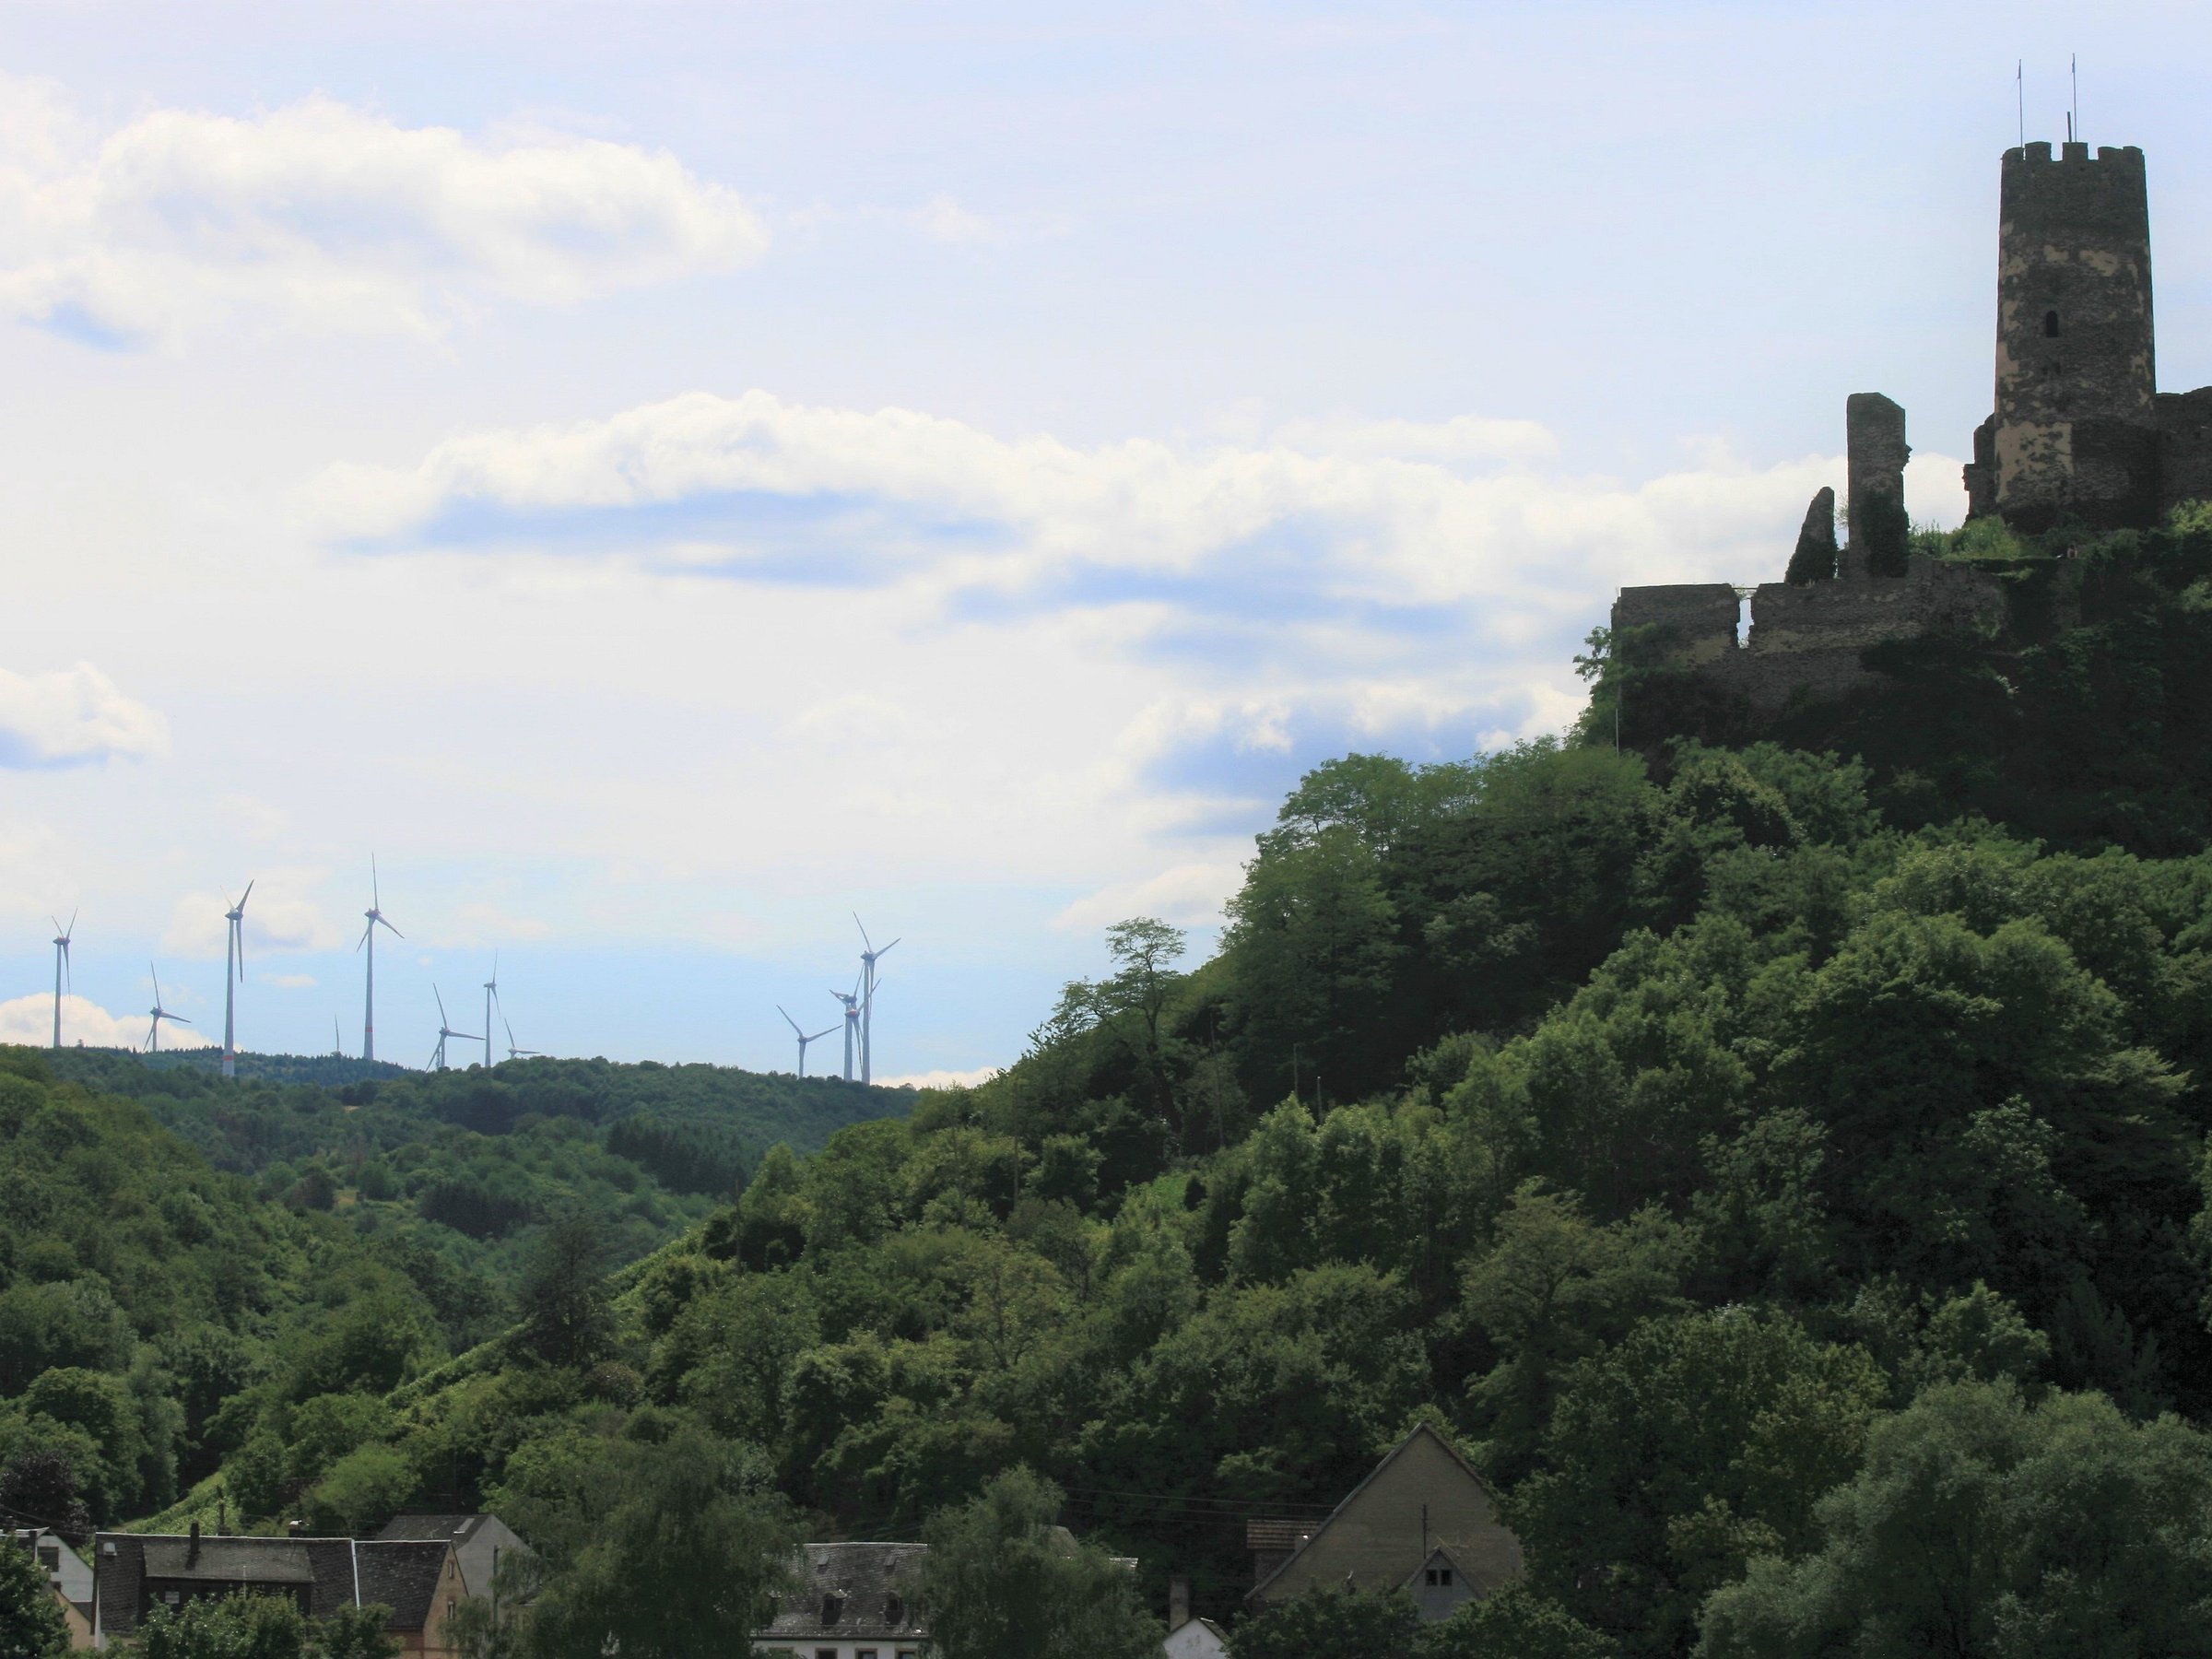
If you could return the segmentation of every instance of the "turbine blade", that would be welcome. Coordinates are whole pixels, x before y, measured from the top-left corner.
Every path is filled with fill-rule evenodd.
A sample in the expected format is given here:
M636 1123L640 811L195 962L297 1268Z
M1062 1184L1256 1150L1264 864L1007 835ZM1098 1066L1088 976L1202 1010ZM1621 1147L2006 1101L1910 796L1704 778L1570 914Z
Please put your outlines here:
M884 955L888 954L900 940L895 937L892 942L876 954L878 959Z
M873 947L864 924L861 924L855 912L853 917L856 926L862 934L864 940L864 946L869 953L873 955Z
M372 909L381 909L381 897L375 856L372 852L371 858L372 878Z
M441 1011L441 1024L450 1023L450 1019L443 1006L441 994L434 984L434 994Z
M165 1013L160 1017L168 1018L174 1022L182 1023L194 1023L189 1018Z
M242 912L254 885L254 879L250 879L244 891L238 901L237 908Z
M376 923L383 925L396 936L401 937L406 935L380 913L375 918Z
M776 1005L779 1014L785 1018L788 1025L797 1033L800 1030L798 1024L781 1005Z

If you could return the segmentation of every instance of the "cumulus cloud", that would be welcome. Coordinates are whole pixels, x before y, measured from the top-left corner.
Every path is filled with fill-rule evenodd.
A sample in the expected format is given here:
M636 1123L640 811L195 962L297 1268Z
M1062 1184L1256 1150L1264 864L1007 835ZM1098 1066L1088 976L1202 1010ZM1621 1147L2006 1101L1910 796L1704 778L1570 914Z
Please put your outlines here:
M930 240L950 243L988 241L996 239L997 230L989 219L964 207L949 194L938 194L910 216L912 223Z
M1218 924L1225 902L1241 886L1243 867L1237 861L1182 863L1146 879L1110 885L1068 905L1054 919L1054 927L1096 932L1130 917L1147 915L1186 927Z
M154 758L168 752L167 723L159 712L123 693L106 675L88 663L79 663L70 669L25 676L0 667L0 768L61 767L111 759Z
M284 953L336 949L349 942L347 931L325 915L311 892L320 872L277 868L256 877L244 911L244 947L249 961L264 952ZM206 888L176 899L159 945L163 953L206 959L222 959L226 949L226 912L240 889Z
M102 347L130 347L241 322L329 331L429 335L487 300L568 303L626 288L740 267L759 258L769 240L760 219L733 190L696 177L671 155L601 139L555 134L469 135L447 127L406 127L379 113L318 96L249 118L176 109L155 110L107 133L93 129L50 84L0 78L0 311Z
M147 1015L116 1016L87 998L72 994L62 997L62 1036L65 1045L134 1049L142 1045L147 1033ZM51 993L21 996L0 1002L0 1042L46 1047L53 1040L54 1007ZM164 1032L164 1046L200 1047L199 1040L172 1029Z
M1546 461L1557 446L1531 422L1478 420L1304 423L1258 443L1194 448L1145 439L1080 449L1047 436L1004 439L958 421L896 407L871 412L793 405L758 389L733 398L697 393L580 424L467 433L438 446L413 468L332 467L307 492L306 510L323 535L363 547L547 548L659 559L666 567L786 581L883 585L912 580L1000 601L1162 607L1162 615L1203 611L1255 623L1359 628L1387 615L1392 633L1457 606L1452 622L1490 644L1523 643L1588 603L1590 589L1631 581L1706 580L1779 568L1811 493L1841 477L1841 461L1818 456L1757 468L1716 452L1641 483L1575 474Z

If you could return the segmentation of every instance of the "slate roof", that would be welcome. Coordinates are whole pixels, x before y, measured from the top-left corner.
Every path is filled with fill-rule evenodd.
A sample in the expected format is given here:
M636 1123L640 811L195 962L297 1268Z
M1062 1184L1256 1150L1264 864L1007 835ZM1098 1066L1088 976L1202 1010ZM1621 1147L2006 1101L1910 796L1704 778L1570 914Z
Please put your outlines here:
M353 1542L343 1538L289 1538L202 1534L198 1562L189 1562L191 1538L186 1535L145 1535L100 1533L94 1542L96 1625L104 1641L135 1632L146 1606L147 1579L183 1583L283 1585L304 1594L310 1617L324 1617L354 1602Z
M927 1633L907 1576L917 1571L928 1546L910 1543L854 1542L803 1545L800 1554L798 1586L782 1598L776 1618L757 1638L833 1641L919 1641Z
M392 1609L384 1627L389 1632L420 1631L429 1617L449 1549L445 1540L363 1540L355 1545L359 1576L359 1600L363 1604L381 1604Z
M396 1632L420 1630L429 1611L448 1546L442 1541L359 1542L342 1537L266 1537L202 1534L194 1559L190 1535L102 1533L94 1541L96 1625L104 1641L134 1633L149 1604L147 1583L280 1587L304 1595L308 1615L321 1618L345 1606L375 1602L393 1607L385 1629Z
M376 1541L451 1541L457 1547L465 1544L491 1517L485 1512L454 1514L401 1514L391 1520L376 1535Z
M1256 1551L1296 1551L1317 1528L1316 1522L1274 1519L1250 1519L1246 1525L1246 1548Z

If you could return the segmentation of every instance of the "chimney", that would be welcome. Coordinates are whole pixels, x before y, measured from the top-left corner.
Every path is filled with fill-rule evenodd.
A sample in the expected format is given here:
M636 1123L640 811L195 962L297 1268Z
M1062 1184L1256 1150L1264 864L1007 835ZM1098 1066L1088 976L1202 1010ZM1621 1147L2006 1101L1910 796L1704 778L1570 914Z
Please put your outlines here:
M187 1560L187 1566L195 1566L199 1556L200 1541L200 1525L196 1519L191 1523Z
M1169 1583L1169 1606L1167 1624L1171 1633L1188 1622L1190 1618L1190 1581L1186 1575L1175 1575L1171 1577Z

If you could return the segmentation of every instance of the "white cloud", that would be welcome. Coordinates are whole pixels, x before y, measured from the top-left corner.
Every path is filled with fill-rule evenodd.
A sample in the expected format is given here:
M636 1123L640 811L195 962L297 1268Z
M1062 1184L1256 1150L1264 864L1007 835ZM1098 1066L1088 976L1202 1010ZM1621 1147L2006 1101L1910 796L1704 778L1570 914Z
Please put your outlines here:
M998 1075L1002 1068L997 1066L983 1066L965 1070L941 1069L876 1078L875 1086L888 1088L911 1087L919 1089L964 1088L976 1087Z
M1140 439L1083 450L1043 436L1005 440L958 421L892 407L871 412L793 405L758 389L732 399L699 392L578 425L476 432L441 443L413 468L332 467L306 493L307 512L323 534L355 540L544 544L562 519L602 524L627 509L659 509L606 533L624 557L654 552L671 569L720 563L736 573L764 558L783 581L818 570L880 584L925 576L939 586L1014 593L1102 574L1124 579L1116 596L1183 603L1173 584L1209 579L1234 585L1219 605L1255 617L1303 597L1320 606L1479 605L1485 630L1504 639L1587 607L1591 590L1627 582L1777 576L1808 498L1842 471L1833 456L1752 468L1712 446L1695 465L1635 485L1532 465L1549 448L1543 429L1522 421L1343 422L1300 426L1281 442L1195 449ZM759 497L782 497L794 510L764 524L747 514ZM441 532L441 513L470 509L470 530ZM849 566L855 542L874 550L859 571Z
M70 993L62 998L62 1035L65 1045L75 1046L138 1048L147 1035L147 1015L116 1016L87 998ZM0 1042L45 1047L53 1041L54 1006L51 993L21 996L0 1002ZM200 1044L189 1032L178 1034L173 1028L164 1035L165 1045L190 1047Z
M336 949L349 941L345 929L328 918L311 893L321 873L313 870L276 869L253 877L253 893L244 900L243 942L248 963L265 952L284 953ZM176 899L161 937L160 949L167 954L206 959L222 959L226 950L226 912L245 885L235 889L206 888Z
M1110 885L1066 906L1053 922L1056 928L1096 932L1132 916L1148 915L1183 926L1204 926L1219 923L1225 900L1241 886L1242 865L1234 860L1182 864L1146 879Z
M949 194L938 194L910 216L912 223L930 240L949 243L976 242L994 240L998 233L989 219L962 206Z
M272 976L266 982L269 985L283 989L300 989L314 988L319 982L315 975L301 973L288 973Z
M205 327L278 324L312 330L429 335L488 298L558 304L756 262L768 245L765 227L735 192L696 177L669 153L560 134L473 137L448 127L405 127L376 112L317 96L245 119L177 108L152 111L106 134L92 131L51 85L0 76L0 311L112 345L174 338Z
M109 759L154 758L168 752L168 724L159 712L123 693L102 671L86 662L72 668L25 676L0 667L0 768L60 766Z

